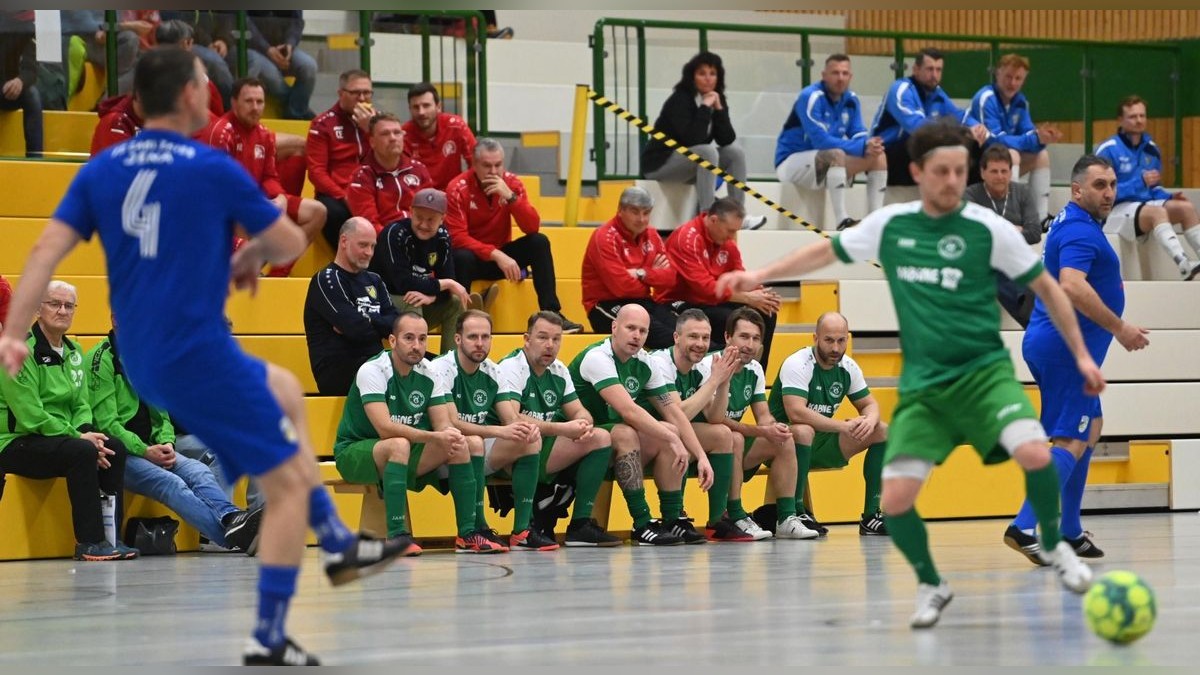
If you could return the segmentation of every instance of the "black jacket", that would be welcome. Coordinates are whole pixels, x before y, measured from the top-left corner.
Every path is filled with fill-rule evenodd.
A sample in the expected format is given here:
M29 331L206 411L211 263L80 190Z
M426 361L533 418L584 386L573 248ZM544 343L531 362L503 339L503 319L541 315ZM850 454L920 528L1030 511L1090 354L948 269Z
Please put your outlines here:
M391 333L392 327L399 314L379 276L369 271L353 274L332 263L326 267L315 275L310 283L304 309L304 325L311 366L315 377L320 380L318 373L327 368L345 368L350 362L356 368L382 349L381 340Z
M427 241L420 240L412 230L411 219L407 218L387 225L380 234L379 242L369 268L382 278L390 293L398 295L413 291L437 297L440 292L439 280L455 278L450 237L445 227L440 227L435 235Z
M696 94L687 91L675 90L664 103L659 116L654 123L655 128L681 144L689 147L711 143L715 140L718 146L726 146L736 141L736 134L730 122L727 100L724 95L720 95L722 110L718 110L696 103ZM674 149L668 147L662 142L652 138L646 145L641 155L641 171L643 175L664 165Z

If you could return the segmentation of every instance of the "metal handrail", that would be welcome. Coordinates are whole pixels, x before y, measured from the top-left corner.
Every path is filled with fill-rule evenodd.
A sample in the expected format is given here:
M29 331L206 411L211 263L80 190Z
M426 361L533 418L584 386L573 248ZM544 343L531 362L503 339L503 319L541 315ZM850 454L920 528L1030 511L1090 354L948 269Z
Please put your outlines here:
M591 39L593 66L593 90L606 95L604 72L605 46L604 29L610 27L636 28L640 76L644 74L645 54L645 28L697 31L699 49L706 50L710 31L800 36L801 43L802 87L810 84L811 47L809 41L811 37L845 37L891 39L894 43L894 61L892 65L897 80L904 77L905 40L978 43L990 47L993 63L1000 57L1000 44L1025 45L1043 47L1073 47L1083 49L1083 67L1080 74L1083 85L1083 112L1084 144L1086 148L1092 148L1092 49L1132 48L1169 53L1173 56L1172 85L1173 115L1175 130L1174 164L1176 186L1181 185L1183 172L1182 143L1183 126L1181 104L1181 47L1174 44L1130 42L1119 43L1081 40L994 36L980 36L919 32L901 32L790 26L783 26L611 18L605 17L596 22ZM595 115L593 126L597 180L611 178L607 171L607 154L604 115ZM645 79L643 75L638 82L638 115L650 120L646 106Z

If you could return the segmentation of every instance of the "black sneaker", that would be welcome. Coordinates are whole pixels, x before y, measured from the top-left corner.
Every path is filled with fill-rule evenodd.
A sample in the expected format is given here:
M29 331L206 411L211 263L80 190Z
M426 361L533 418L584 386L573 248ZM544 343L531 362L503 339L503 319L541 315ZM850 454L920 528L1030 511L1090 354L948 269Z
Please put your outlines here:
M836 231L842 231L856 225L861 221L849 217L842 220L836 227Z
M660 528L658 523L652 522L641 528L635 527L631 533L631 540L634 545L667 546L672 546L683 545L684 542L682 538Z
M518 533L512 534L509 539L509 544L510 550L543 551L551 551L559 549L559 545L555 539L551 539L546 537L538 530L530 528Z
M584 326L567 318L560 312L556 312L563 322L563 333L567 334L582 333Z
M400 557L413 557L421 555L423 550L417 543L410 533L402 532L386 540L389 547L395 547L401 549Z
M819 536L826 536L828 533L828 528L822 525L814 518L812 514L806 513L802 513L798 516L801 521L808 529L816 531Z
M594 518L574 520L568 525L564 545L568 547L614 547L621 546L621 540L605 531Z
M100 561L123 560L122 552L106 541L92 543L77 543L75 548L74 559L81 561Z
M755 541L755 536L742 530L726 515L719 520L706 524L705 531L705 536L709 541L726 542L751 542Z
M324 553L323 559L325 572L334 586L339 586L382 571L395 558L405 554L409 549L410 539L397 538L390 540L379 540L360 532L356 541L346 551L339 553Z
M250 637L243 652L243 665L248 666L320 666L320 661L315 655L308 653L289 638L286 638L284 643L272 650L264 646L256 638Z
M263 509L259 508L253 511L241 511L234 513L226 527L224 535L228 546L238 548L250 556L254 556L257 550Z
M1044 234L1048 232L1055 217L1054 215L1047 215L1041 222L1041 232Z
M1081 558L1101 558L1105 556L1104 552L1095 545L1091 540L1088 532L1084 532L1079 538L1074 539L1063 537L1074 550L1077 556Z
M707 539L704 534L696 530L690 519L680 517L668 525L662 526L662 531L667 532L681 539L686 544L691 545L707 543Z
M1029 561L1038 566L1049 566L1041 557L1041 545L1037 537L1027 534L1015 526L1010 524L1004 533L1003 540L1006 545L1025 556Z
M486 539L499 546L499 552L509 552L508 539L503 537L494 529L485 527L476 531Z
M118 540L114 545L114 547L120 555L120 560L128 560L137 559L140 554L140 550L136 548L127 546Z
M889 535L884 517L882 513L878 511L868 517L864 515L859 524L859 532L860 536L883 536L885 537Z

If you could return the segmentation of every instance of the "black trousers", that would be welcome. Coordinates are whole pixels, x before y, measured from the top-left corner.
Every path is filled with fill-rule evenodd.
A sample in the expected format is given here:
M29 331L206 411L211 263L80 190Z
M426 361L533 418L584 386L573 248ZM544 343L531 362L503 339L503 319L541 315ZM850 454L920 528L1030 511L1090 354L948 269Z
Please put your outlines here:
M323 396L346 396L355 380L358 371L362 364L369 360L370 356L360 358L349 354L341 358L326 358L322 360L320 367L313 367L313 373L317 386L319 394Z
M1008 314L1024 328L1028 326L1034 306L1034 296L1033 292L1019 285L1002 273L996 272L997 296L998 301Z
M695 305L687 303L674 303L676 311L681 311L691 308L700 309L709 319L712 327L711 350L721 350L726 346L725 337L726 322L733 311L746 306L738 303L724 303L717 305ZM777 321L777 315L768 315L760 313L764 321L764 333L762 343L762 353L759 361L765 371L767 367L773 336Z
M640 298L636 299L618 299L601 301L586 315L594 333L610 336L616 315L623 305L634 304L644 307L650 315L651 320L645 349L661 349L672 346L676 317L675 312L667 305L657 303L649 298Z
M556 293L556 277L549 239L539 232L526 235L499 247L501 251L513 258L521 268L530 268L540 310L559 312L562 308ZM471 250L455 248L452 252L455 270L454 278L470 292L472 282L477 279L490 280L504 279L504 275L495 262L480 260Z
M323 236L336 253L338 246L339 233L342 226L352 215L344 200L339 200L327 195L317 194L314 198L327 208L327 217L322 229Z
M79 438L34 436L16 437L0 454L0 473L8 473L34 479L65 477L71 506L74 535L77 543L97 543L105 540L100 504L100 491L116 496L117 503L116 518L118 534L120 530L126 447L113 437L104 444L116 453L108 457L111 467L100 470L97 465L98 452L92 442Z

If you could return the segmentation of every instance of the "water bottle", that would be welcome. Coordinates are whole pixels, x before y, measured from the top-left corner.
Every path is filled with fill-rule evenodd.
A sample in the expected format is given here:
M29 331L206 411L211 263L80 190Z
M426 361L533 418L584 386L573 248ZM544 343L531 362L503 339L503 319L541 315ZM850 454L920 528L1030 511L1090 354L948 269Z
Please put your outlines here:
M100 495L102 518L106 540L111 544L117 544L116 507L116 499L115 495L111 495L101 492Z

